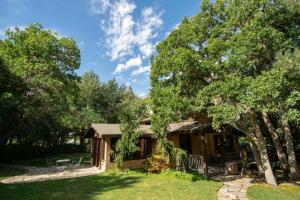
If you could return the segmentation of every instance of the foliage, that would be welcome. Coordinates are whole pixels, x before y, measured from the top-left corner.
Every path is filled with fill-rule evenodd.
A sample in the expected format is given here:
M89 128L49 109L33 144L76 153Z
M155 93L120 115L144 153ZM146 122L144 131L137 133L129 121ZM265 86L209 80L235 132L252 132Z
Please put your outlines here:
M203 180L207 180L207 178L203 176L196 172L184 172L176 170L170 169L165 169L167 170L162 170L160 174L165 176L174 177L180 179L192 181Z
M123 159L138 151L140 149L137 145L139 141L139 139L142 134L142 133L139 129L139 122L144 112L144 105L140 104L139 100L131 101L128 100L123 103L123 108L121 112L120 119L121 123L120 127L122 134L121 138L118 141L116 145L115 159L116 165L117 168L122 169L123 165Z
M246 137L242 136L243 137L239 137L239 142L240 146L248 146L249 144L249 142Z
M160 155L152 155L151 157L147 158L145 164L145 168L147 172L162 172L160 171L165 170L169 168L169 164L168 166L166 159L164 158Z
M224 124L228 124L247 134L251 140L258 136L260 131L256 125L262 112L274 113L281 118L287 117L291 120L298 116L299 107L295 106L290 108L284 103L289 96L294 97L294 93L299 91L299 74L296 61L291 65L288 58L292 57L296 60L298 52L292 53L299 46L300 24L300 5L298 1L244 0L225 0L209 1L202 1L200 13L190 18L184 18L178 28L172 31L167 38L157 45L157 54L152 58L151 77L151 96L153 104L153 128L158 134L160 145L164 152L171 153L174 146L166 141L167 127L170 122L196 116L202 113L207 113L213 120L212 124L215 130L220 130ZM281 53L286 57L282 63Z
M46 30L39 24L31 24L23 30L18 28L6 31L6 38L0 41L0 145L13 144L19 144L31 146L42 146L42 148L51 148L66 143L70 135L76 137L80 137L80 145L84 142L83 137L92 123L106 122L111 123L119 123L121 114L128 103L133 101L140 102L135 105L140 108L147 104L136 97L131 88L126 87L118 84L115 80L111 80L106 83L101 82L99 77L93 71L89 71L78 77L75 72L80 66L80 52L74 39L61 37L50 30ZM144 113L143 116L149 115Z
M188 160L187 154L186 151L179 148L175 148L174 150L176 165L182 169L184 170L182 171L186 171L187 167L186 165Z
M6 39L0 41L0 54L2 58L1 70L5 70L9 74L7 82L11 83L5 92L1 91L1 110L6 110L1 121L1 136L2 144L4 144L10 139L17 138L18 142L25 142L30 144L39 143L47 138L52 137L52 141L48 143L57 143L57 131L63 132L66 128L59 125L59 116L65 112L68 112L66 105L67 96L71 95L76 90L75 83L76 77L75 70L80 66L80 52L73 39L60 37L51 31L45 29L39 24L33 24L26 27L24 31L17 28L6 32ZM11 123L13 119L14 124Z
M170 34L165 40L158 44L157 49L158 54L152 59L151 78L152 87L151 94L154 114L158 116L153 119L155 129L160 130L168 124L163 118L168 121L176 120L176 116L185 116L194 112L207 111L214 121L214 127L218 129L222 123L229 123L235 126L237 117L247 110L244 105L251 107L249 99L253 91L247 91L248 86L254 81L259 81L255 76L270 72L265 72L271 68L276 59L277 51L285 52L294 48L298 45L297 40L300 30L295 19L299 18L299 10L291 7L284 1L242 1L218 1L214 2L204 1L198 14L191 18L185 18L179 27ZM260 87L253 86L252 88L260 89ZM278 94L271 90L272 95ZM286 24L282 28L279 24ZM268 100L263 96L262 99ZM262 90L261 94L265 94Z
M196 171L184 172L168 168L163 168L165 169L161 169L161 171L155 171L160 173L153 173L153 171L149 173L146 172L141 169L128 169L120 171L121 170L114 170L114 169L106 171L105 173L115 176L115 175L126 176L150 176L154 174L158 176L164 176L174 178L191 181L208 180L207 177L205 177L201 175L197 172Z

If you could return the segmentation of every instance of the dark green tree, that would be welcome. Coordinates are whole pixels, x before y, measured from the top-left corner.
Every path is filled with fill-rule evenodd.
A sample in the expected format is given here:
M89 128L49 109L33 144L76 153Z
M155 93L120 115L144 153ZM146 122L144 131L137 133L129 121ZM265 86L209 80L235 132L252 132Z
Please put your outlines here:
M99 77L93 71L85 72L77 83L78 91L76 95L70 96L68 104L70 111L63 115L62 118L63 123L72 131L76 133L80 138L80 144L83 145L84 137L87 131L90 127L92 123L99 123L105 121L101 114L100 100L101 90L101 85Z
M75 71L80 66L80 52L74 39L61 37L49 30L45 30L40 24L33 24L26 27L24 31L17 28L14 30L7 30L5 39L0 41L0 54L7 67L10 74L18 80L25 86L18 98L14 98L15 106L23 112L18 114L19 120L14 120L15 125L11 127L18 129L13 131L13 137L19 142L23 141L29 144L41 144L46 145L46 140L50 141L49 138L53 135L52 139L58 135L58 133L66 130L59 122L60 115L68 111L68 106L66 106L68 96L75 92L77 77ZM8 113L5 117L9 118L11 115ZM55 144L57 141L52 140Z
M296 48L299 44L299 21L300 15L299 2L282 0L276 1L263 0L257 1L247 0L218 0L213 2L203 1L201 7L201 11L195 16L191 18L184 18L180 26L175 30L163 41L157 45L157 55L152 59L151 76L152 89L151 94L153 105L153 128L159 135L159 140L162 147L168 150L171 146L166 140L166 132L168 123L181 118L185 118L205 112L213 119L213 126L218 131L223 124L230 124L244 133L251 142L259 169L264 173L268 183L276 185L276 181L271 166L266 147L266 143L260 123L262 112L259 108L251 104L246 97L251 95L250 85L261 75L273 68L278 52L287 52Z
M130 100L132 101L127 101L123 103L123 108L120 115L120 119L121 123L120 127L122 134L121 138L117 141L116 147L115 158L116 166L119 170L123 168L123 164L124 158L129 157L133 154L139 150L138 144L139 138L142 134L139 129L139 122L143 113L143 107L140 107L140 102L139 104L138 100L134 101Z

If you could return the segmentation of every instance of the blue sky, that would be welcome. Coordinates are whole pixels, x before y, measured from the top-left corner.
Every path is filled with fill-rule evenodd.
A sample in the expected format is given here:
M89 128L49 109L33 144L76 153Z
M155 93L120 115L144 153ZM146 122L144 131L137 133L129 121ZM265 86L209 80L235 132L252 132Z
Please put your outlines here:
M139 96L146 96L150 90L149 75L150 65L149 56L155 52L155 44L165 38L168 33L178 25L184 16L194 16L199 10L200 4L200 0L0 0L0 38L4 38L4 30L10 27L18 26L22 28L29 24L38 22L42 24L45 28L50 29L65 37L73 37L76 41L81 51L81 64L80 69L76 71L80 75L91 69L98 74L103 82L114 78L121 84L130 85Z

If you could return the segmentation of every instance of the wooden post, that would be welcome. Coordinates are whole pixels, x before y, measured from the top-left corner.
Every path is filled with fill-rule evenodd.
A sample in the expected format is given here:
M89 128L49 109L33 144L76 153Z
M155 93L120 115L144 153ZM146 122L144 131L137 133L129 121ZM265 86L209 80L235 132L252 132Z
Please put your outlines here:
M104 138L100 139L100 146L99 151L100 149L99 156L99 167L101 170L102 165L101 167L102 160L103 158L102 157L103 145L102 147L103 139Z
M95 166L96 164L96 159L95 161L96 157L96 154L95 156L96 150L96 140L93 136L92 141L92 145L91 149L92 147L91 153L92 151L92 165Z
M224 142L224 137L223 139L224 136L223 135L219 135L220 143L220 148L221 146L220 151L221 151L220 154L221 160L224 167L225 164L225 160L226 162L225 157Z
M206 144L206 137L204 133L203 135L203 150L204 154L203 159L204 157L203 161L204 175L207 175L208 173L208 168L207 159Z

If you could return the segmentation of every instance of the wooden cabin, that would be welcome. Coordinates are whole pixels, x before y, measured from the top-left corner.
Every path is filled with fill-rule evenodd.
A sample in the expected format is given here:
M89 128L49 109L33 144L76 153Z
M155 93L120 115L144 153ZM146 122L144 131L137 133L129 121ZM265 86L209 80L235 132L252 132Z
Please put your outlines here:
M175 146L186 151L191 159L191 162L200 163L202 164L195 167L201 171L207 170L207 164L223 164L227 161L237 159L239 159L239 148L238 135L224 130L224 132L220 133L215 132L212 127L211 124L206 121L199 121L188 120L177 123L169 124L169 134L168 139L173 142ZM92 138L92 146L91 150L93 159L92 164L95 166L100 168L104 171L115 166L114 159L114 152L117 140L122 136L119 124L92 124L87 136ZM151 130L151 126L149 120L144 120L138 129L142 132L138 145L141 150L130 157L124 159L124 168L140 168L144 167L144 163L147 156L149 156L153 153L155 153L156 147L155 149L156 142L153 138L154 134Z
M91 154L92 152L92 165L98 167L104 171L115 166L114 157L114 152L116 145L117 141L122 135L120 128L120 124L105 124L102 123L98 124L92 124L87 134L87 137L91 137L92 139ZM145 160L147 156L151 155L154 150L154 141L152 138L153 133L150 128L150 125L140 125L139 131L141 131L142 135L139 140L140 151L139 151L130 157L124 159L124 168L139 168L143 167Z

